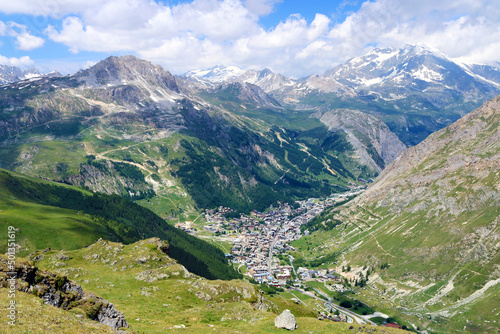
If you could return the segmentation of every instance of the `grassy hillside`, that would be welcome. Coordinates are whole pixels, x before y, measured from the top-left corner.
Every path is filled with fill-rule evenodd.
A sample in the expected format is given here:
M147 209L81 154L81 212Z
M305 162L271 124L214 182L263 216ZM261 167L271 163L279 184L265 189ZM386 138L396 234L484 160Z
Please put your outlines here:
M42 303L39 298L31 294L19 292L16 295L16 303L18 312L16 319L16 327L8 325L6 320L0 323L0 332L5 333L19 334L30 333L47 333L86 334L90 333L97 334L112 334L116 332L106 325L87 319L79 319L73 313ZM0 288L0 303L7 306L10 300L5 288ZM7 320L7 308L0 308L0 316Z
M341 273L353 283L369 275L367 287L357 290L362 300L383 310L394 310L405 320L431 332L500 332L500 325L497 321L500 289L500 253L498 247L500 232L500 134L500 98L498 97L450 126L432 135L422 143L409 149L386 169L369 189L341 210L333 210L323 216L321 229L301 242L299 251L310 248L303 253L312 259L334 252L339 252L337 269L351 265L352 271ZM330 229L325 227L336 225Z
M12 225L20 230L18 242L22 245L21 254L47 247L59 249L77 249L94 241L97 237L129 243L148 237L159 237L170 242L169 254L195 273L211 279L219 278L228 279L240 277L227 263L222 251L206 242L189 235L171 226L151 211L120 196L85 192L74 187L30 179L4 170L0 170L0 205L5 209L1 213L7 217L1 221L2 226ZM1 245L4 252L6 247L6 240Z
M84 290L91 292L113 303L117 310L122 311L130 327L126 332L143 333L163 333L167 332L200 333L272 333L281 332L274 325L274 318L285 309L290 309L295 316L299 327L294 333L351 333L355 332L386 333L402 333L401 331L380 327L375 327L316 320L316 313L312 309L314 304L302 297L308 306L299 305L289 300L289 296L262 297L255 286L241 280L223 281L217 280L209 281L191 274L162 252L157 250L158 239L153 238L128 245L104 241L100 241L81 250L39 252L33 255L38 257L37 265L40 269L61 274L81 285ZM47 328L59 333L78 333L80 329L98 333L97 329L89 329L89 324L70 320L75 318L75 312L64 312L58 309L41 306L40 300L36 300L20 292L16 292L21 302L19 307L26 308L26 313L30 314L43 309L43 315L30 318L20 316L21 325L17 328L20 333L35 327L38 322L40 328ZM68 319L64 323L61 317Z

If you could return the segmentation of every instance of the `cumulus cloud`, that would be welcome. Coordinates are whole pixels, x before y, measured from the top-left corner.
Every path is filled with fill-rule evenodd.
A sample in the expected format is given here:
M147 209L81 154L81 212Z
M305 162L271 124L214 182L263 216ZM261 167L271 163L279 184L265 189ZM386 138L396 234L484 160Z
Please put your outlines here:
M35 49L40 47L44 44L45 40L42 38L28 34L29 33L23 33L16 35L16 45L18 49L27 51Z
M466 57L473 54L478 49L486 49L491 50L490 54L498 53L497 38L500 31L500 9L489 0L471 1L456 1L446 0L438 1L422 0L417 2L398 0L379 0L374 2L365 2L357 12L347 17L345 21L335 26L330 32L329 36L339 48L339 58L343 60L366 51L365 48L369 45L401 47L407 44L424 44L437 49L453 58ZM470 60L485 61L486 57L482 60L476 57L469 57ZM492 61L497 60L497 56L488 60Z
M274 65L275 70L283 70L289 67L294 68L288 63L279 65L286 60L293 60L296 52L329 32L330 19L322 14L317 14L314 20L309 23L299 15L294 15L269 30L264 29L258 24L259 15L267 14L278 1L257 0L253 1L225 0L197 0L175 6L163 6L138 0L127 6L119 7L123 0L115 0L107 6L85 11L78 15L72 15L65 18L62 23L62 28L48 27L45 31L51 40L67 45L70 51L76 53L80 51L120 52L132 52L163 65L170 70L178 73L195 68L223 64L257 68ZM119 13L120 21L106 19L113 12ZM128 16L135 18L127 21ZM143 14L134 15L139 12Z
M31 35L27 27L24 25L19 24L11 21L6 23L0 21L0 36L12 36L15 40L15 44L17 49L25 51L29 51L40 47L44 45L45 40L43 38Z
M258 16L270 14L273 10L275 5L278 3L284 2L281 0L245 0L244 3L245 7L251 12Z
M8 14L25 14L39 16L44 16L61 17L73 13L80 13L89 9L90 8L97 8L105 4L108 0L87 0L83 1L79 0L66 0L62 1L58 0L18 0L14 1L0 1L0 12Z
M10 57L6 57L2 55L0 55L0 64L9 66L13 66L17 67L24 68L30 67L34 65L34 63L30 57L26 56L20 57L21 58Z
M407 44L424 44L440 50L448 56L464 61L487 63L497 61L500 53L500 8L491 0L421 0L417 2L408 0L386 0L364 1L360 8L339 22L323 13L318 13L311 23L299 15L293 15L269 29L265 29L258 23L261 17L270 14L282 0L195 0L174 5L148 0L66 0L18 0L0 3L0 12L49 16L62 19L60 27L49 26L44 30L49 39L67 46L72 53L87 51L133 53L162 65L175 73L216 64L235 65L245 68L258 68L269 67L275 71L295 76L321 72L349 58L363 54L375 46L384 47L401 47ZM16 36L18 48L25 50L41 46L44 41L26 31L27 35ZM0 25L0 34L10 28ZM337 10L344 10L341 4Z
M66 44L75 50L94 51L144 51L158 47L172 39L187 36L195 36L199 41L208 39L224 44L241 37L246 36L261 30L257 23L257 19L246 9L240 1L232 0L219 1L215 0L199 0L171 7L161 6L140 0L134 1L134 6L125 5L123 0L117 0L108 6L97 8L93 11L88 10L80 16L70 16L64 19L62 29L58 30L50 25L46 31L50 39ZM120 13L112 19L107 19L112 12Z

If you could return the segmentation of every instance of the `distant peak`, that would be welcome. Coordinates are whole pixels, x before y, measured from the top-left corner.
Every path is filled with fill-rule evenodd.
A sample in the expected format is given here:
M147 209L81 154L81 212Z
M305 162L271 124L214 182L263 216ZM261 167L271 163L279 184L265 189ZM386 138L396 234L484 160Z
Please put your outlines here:
M84 79L88 84L95 85L115 85L124 84L135 81L141 78L149 82L158 84L177 92L179 91L174 78L168 71L164 70L161 66L152 64L150 61L142 59L132 55L124 56L111 56L99 62L93 66L85 70L79 72L75 75L77 78Z

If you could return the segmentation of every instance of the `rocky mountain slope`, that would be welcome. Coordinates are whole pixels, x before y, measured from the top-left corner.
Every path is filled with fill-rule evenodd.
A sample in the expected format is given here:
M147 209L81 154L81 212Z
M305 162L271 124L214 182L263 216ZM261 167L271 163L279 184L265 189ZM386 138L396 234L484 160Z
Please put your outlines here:
M497 321L498 296L500 291L500 255L498 245L500 234L500 95L446 128L433 134L419 145L408 149L387 167L366 191L341 210L332 211L323 219L344 222L329 232L329 242L315 249L320 252L342 251L342 266L352 265L353 271L342 274L352 280L369 277L367 287L358 291L368 303L387 309L397 309L402 317L431 332L498 332L500 327Z
M316 115L322 123L328 126L330 131L342 131L346 133L350 143L355 149L357 154L361 160L367 162L369 167L379 172L387 165L406 149L406 145L400 141L398 137L381 121L377 118L371 115L356 110L344 109L337 109L328 111Z
M17 82L3 87L0 91L0 163L2 167L32 175L85 187L92 190L129 197L152 209L165 218L178 221L197 218L199 209L227 206L240 211L263 210L273 202L325 195L343 189L349 182L361 177L372 177L376 171L366 166L363 162L349 157L348 147L321 146L330 135L324 125L302 113L287 113L281 105L256 85L237 82L219 85L215 94L195 93L162 68L132 56L108 58L90 68L70 76ZM299 128L275 128L270 120L264 120L259 116L269 112L288 122L301 117ZM304 133L315 127L321 128L320 132ZM294 140L302 137L300 144Z
M422 46L410 45L401 49L374 49L364 56L353 58L320 75L316 74L303 79L290 79L267 70L259 71L236 71L224 78L216 77L219 84L223 80L230 82L248 82L259 86L284 107L293 109L316 110L320 108L338 109L342 108L353 109L372 114L380 119L408 146L416 145L432 133L450 124L500 92L500 70L490 66L457 64L439 52ZM213 87L212 76L198 76L193 72L189 77L204 83L204 88Z
M24 70L14 66L0 65L0 85L3 85L19 81L31 79L38 79L44 77L58 77L62 75L59 72L55 71L43 74L35 68L26 69Z

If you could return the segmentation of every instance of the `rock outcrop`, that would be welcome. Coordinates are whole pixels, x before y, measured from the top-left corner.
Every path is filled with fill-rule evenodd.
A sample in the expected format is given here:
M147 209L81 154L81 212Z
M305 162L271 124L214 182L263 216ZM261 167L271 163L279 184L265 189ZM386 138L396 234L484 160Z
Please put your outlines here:
M275 318L275 326L279 328L284 328L288 330L294 330L298 328L298 326L296 322L295 317L290 311L291 310L285 309L280 315Z
M172 74L165 70L159 65L156 66L148 61L129 55L127 56L117 57L111 56L100 62L94 66L88 69L75 74L76 80L84 81L87 85L98 87L112 85L123 85L129 82L137 82L141 81L149 84L176 92L180 92L176 82Z
M98 321L114 329L124 328L128 328L129 326L123 314L115 308L113 304L106 300L89 292L84 291L80 286L68 280L67 277L52 273L39 270L28 261L17 258L14 270L10 270L6 256L0 256L0 286L4 287L8 285L8 279L15 277L16 289L23 292L32 293L43 299L49 305L67 310L78 308L84 311L88 318ZM16 276L11 276L13 271Z
M347 139L353 147L360 162L379 172L387 165L406 149L406 145L392 132L386 124L376 117L357 110L349 109L336 109L316 114L320 121L326 125L330 131L344 131L347 135Z

